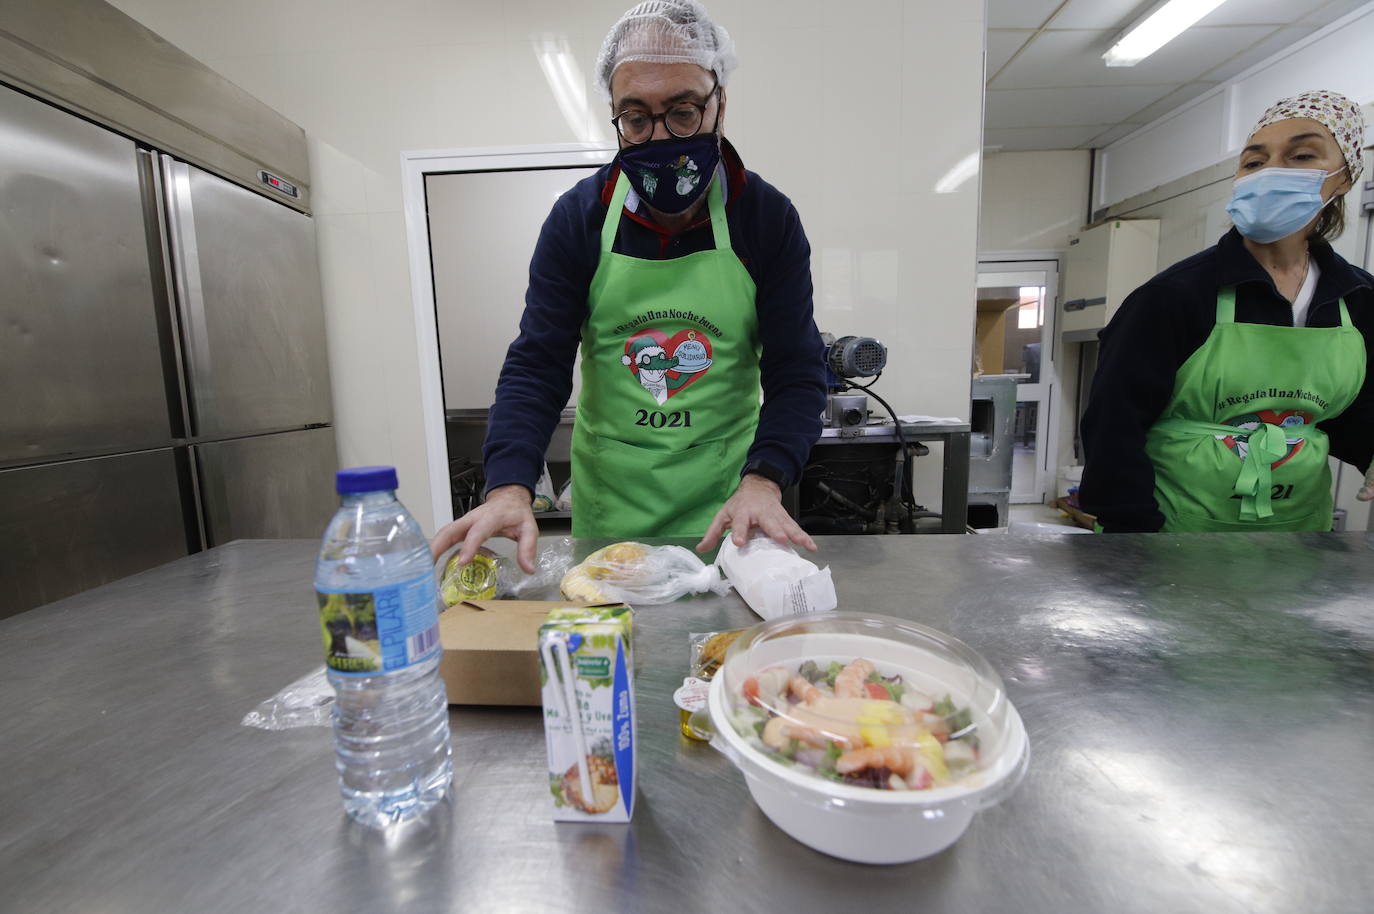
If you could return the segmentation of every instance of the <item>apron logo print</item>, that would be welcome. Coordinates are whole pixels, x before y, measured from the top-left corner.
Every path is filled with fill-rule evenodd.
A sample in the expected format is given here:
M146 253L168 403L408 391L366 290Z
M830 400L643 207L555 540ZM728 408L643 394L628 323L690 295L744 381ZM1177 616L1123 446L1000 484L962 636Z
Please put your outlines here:
M656 329L649 328L636 333L627 339L621 363L628 367L640 385L662 406L669 398L686 389L710 368L712 361L709 339L699 336L696 330L682 330L670 337Z
M1272 410L1261 410L1225 421L1223 424L1237 426L1243 433L1233 435L1217 436L1240 460L1244 460L1248 454L1248 435L1243 432L1255 431L1262 423L1286 428L1306 425L1312 421L1312 414L1295 410L1279 412ZM1306 438L1285 438L1288 448L1286 455L1272 464L1270 468L1277 468L1301 452L1306 444Z

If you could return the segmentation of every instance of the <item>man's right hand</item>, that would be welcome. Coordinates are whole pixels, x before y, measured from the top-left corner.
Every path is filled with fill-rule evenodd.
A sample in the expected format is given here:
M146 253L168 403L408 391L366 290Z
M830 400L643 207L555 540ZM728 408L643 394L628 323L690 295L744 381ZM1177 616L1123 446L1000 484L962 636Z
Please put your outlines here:
M431 542L431 551L435 562L447 550L460 541L464 544L458 555L459 565L470 563L484 542L494 536L504 537L517 542L517 559L520 566L527 574L533 574L538 528L532 511L530 490L520 484L496 487L488 492L484 503L439 530Z

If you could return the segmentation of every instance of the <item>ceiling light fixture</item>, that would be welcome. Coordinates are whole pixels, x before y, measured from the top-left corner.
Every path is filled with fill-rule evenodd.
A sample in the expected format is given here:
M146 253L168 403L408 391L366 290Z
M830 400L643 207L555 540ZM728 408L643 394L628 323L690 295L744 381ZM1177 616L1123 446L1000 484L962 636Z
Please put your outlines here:
M1111 48L1102 55L1107 67L1126 67L1133 66L1152 54L1220 5L1226 0L1169 0L1127 29Z

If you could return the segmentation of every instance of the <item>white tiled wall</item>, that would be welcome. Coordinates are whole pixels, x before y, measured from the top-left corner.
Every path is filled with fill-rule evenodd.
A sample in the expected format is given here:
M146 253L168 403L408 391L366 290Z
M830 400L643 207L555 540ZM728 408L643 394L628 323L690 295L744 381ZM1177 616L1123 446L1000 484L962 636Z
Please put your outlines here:
M309 135L341 459L347 463L393 463L399 468L403 499L432 530L400 195L399 156L403 150L524 145L580 140L553 99L532 48L537 39L565 40L588 81L590 129L602 129L606 114L590 86L590 70L602 36L631 0L509 0L499 3L446 0L234 0L112 0L118 7L300 124ZM909 0L713 0L707 6L737 41L741 66L730 88L726 131L749 165L793 198L813 243L818 323L824 330L880 336L893 352L879 389L901 412L967 416L972 337L984 41L983 4ZM939 504L939 461L918 463L917 499L934 508ZM966 180L956 166L972 156Z

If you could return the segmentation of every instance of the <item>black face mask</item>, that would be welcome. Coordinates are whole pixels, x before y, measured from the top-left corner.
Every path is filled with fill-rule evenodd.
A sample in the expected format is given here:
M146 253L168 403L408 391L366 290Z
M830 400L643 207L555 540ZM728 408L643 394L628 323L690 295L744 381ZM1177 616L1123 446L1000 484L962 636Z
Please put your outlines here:
M686 210L707 190L721 157L720 138L715 131L684 138L673 137L622 148L618 156L622 170L641 199L653 209L666 214L677 214Z

